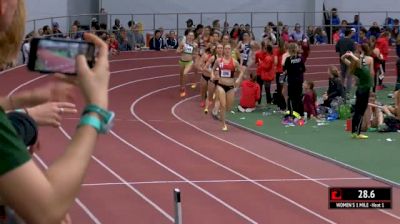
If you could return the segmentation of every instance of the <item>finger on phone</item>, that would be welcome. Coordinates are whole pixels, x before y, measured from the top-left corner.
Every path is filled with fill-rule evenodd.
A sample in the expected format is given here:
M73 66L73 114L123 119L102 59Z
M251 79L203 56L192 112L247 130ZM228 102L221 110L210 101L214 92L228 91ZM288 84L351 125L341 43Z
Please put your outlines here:
M58 80L69 83L74 85L78 84L78 79L74 76L61 74L59 73L55 73L54 77Z
M89 74L90 73L90 69L87 63L86 59L84 55L78 55L76 58L76 63L78 74L79 75L83 73L85 74Z
M107 59L108 55L108 48L105 42L101 39L95 35L90 33L85 33L84 36L85 40L89 42L91 42L95 44L95 46L99 48L99 52L98 59L102 60Z
M76 105L72 103L68 102L59 102L57 105L57 106L65 109L66 108L75 109L76 107Z

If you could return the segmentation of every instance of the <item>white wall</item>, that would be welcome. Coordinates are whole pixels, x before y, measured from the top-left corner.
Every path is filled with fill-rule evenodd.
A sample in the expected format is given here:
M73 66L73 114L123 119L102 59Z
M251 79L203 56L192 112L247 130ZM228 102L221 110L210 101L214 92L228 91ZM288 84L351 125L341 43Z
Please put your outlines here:
M101 7L105 8L109 14L118 13L126 14L151 13L188 13L179 16L178 21L176 14L164 15L157 16L155 23L152 16L134 16L133 20L143 22L145 29L150 29L157 28L161 26L167 30L172 29L176 29L178 22L181 33L185 26L185 21L189 18L193 18L195 25L201 22L204 24L209 24L215 19L219 19L222 21L221 26L225 18L225 14L216 12L230 12L227 17L228 22L232 25L236 23L242 24L253 23L253 27L257 27L254 32L261 34L263 27L270 21L276 23L278 18L286 24L293 25L297 22L303 24L303 13L279 13L279 15L272 12L280 11L295 11L299 12L308 11L313 11L313 4L309 4L315 0L267 0L242 0L238 1L226 0L188 0L184 1L180 0L166 0L162 1L158 0L134 1L130 0L119 0L117 5L115 0L102 0ZM131 19L131 15L119 15L118 17L124 26ZM314 18L311 14L305 18L307 24L314 22ZM253 21L251 21L251 13L242 14L231 12L253 12ZM205 13L201 16L199 12L214 12L212 13ZM270 12L272 13L255 13L257 12ZM117 18L113 17L112 21Z
M99 6L99 0L26 0L27 16L27 20L39 19L53 17L63 17L69 15L73 15L93 13L97 13ZM90 16L84 16L80 17L72 18L70 22L68 18L55 18L52 20L59 23L61 31L66 32L68 29L69 24L75 20L75 19L79 19L83 24L89 24L90 20ZM36 30L46 25L51 25L51 19L45 19L41 20L36 20ZM28 22L26 30L28 32L32 31L34 26L33 22Z
M352 22L354 17L355 12L360 12L360 20L364 26L369 26L375 21L382 26L386 17L386 11L392 11L392 13L388 13L388 16L395 18L400 18L400 0L370 0L366 1L356 0L324 0L328 10L333 7L337 8L340 19L345 19L349 22Z

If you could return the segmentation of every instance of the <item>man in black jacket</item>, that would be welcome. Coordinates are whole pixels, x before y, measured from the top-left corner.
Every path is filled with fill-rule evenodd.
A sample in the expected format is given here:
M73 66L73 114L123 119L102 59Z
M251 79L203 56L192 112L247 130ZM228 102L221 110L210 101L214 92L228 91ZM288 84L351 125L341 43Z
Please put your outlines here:
M164 42L161 36L161 32L160 30L156 30L154 36L150 39L149 48L152 50L160 51L160 50L165 48Z
M353 52L355 51L355 43L353 39L352 41L352 35L355 33L350 29L346 29L345 32L345 37L339 40L337 44L336 45L336 52L338 52L340 57L339 58L343 55L348 51ZM340 65L342 81L343 86L345 86L345 79L347 80L346 83L346 93L349 93L351 89L352 85L352 79L351 75L348 74L348 69L346 65L341 61L340 60Z

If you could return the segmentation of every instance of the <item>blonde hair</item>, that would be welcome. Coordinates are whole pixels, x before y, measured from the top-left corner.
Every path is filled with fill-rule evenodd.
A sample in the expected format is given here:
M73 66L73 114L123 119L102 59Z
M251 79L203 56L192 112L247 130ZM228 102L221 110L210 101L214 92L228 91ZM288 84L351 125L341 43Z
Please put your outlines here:
M18 0L17 6L12 23L6 30L0 33L0 55L1 53L0 61L0 65L4 65L10 62L14 61L19 51L19 48L22 43L24 35L25 29L25 21L26 17L25 12L25 4L24 0Z
M298 51L298 45L295 43L290 43L288 47L288 52L290 56L294 56L297 55Z

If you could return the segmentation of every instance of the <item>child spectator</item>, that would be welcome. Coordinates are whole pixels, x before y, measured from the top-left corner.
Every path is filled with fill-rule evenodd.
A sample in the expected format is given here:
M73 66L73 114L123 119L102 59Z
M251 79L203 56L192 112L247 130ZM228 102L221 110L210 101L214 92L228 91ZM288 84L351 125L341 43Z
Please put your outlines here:
M105 42L108 44L110 53L113 55L118 54L119 52L119 45L118 41L117 41L114 33L113 32L110 36L110 38Z
M261 43L261 49L255 53L255 63L257 66L256 75L257 79L257 83L259 84L260 89L262 89L262 87L264 84L264 83L261 77L262 68L261 66L267 53L266 52L266 43L267 42L263 41ZM258 98L258 104L262 103L261 102L261 92L260 90L260 95Z
M328 69L329 77L329 86L327 92L323 95L323 99L324 101L323 106L328 107L330 107L332 101L340 96L343 100L345 98L345 94L343 86L339 76L339 72L336 66L332 66Z
M381 63L384 74L386 71L386 61L388 60L389 50L389 38L390 34L389 32L385 32L380 35L376 42L376 47L379 48L380 52L381 53L383 57L383 61ZM380 76L378 80L378 85L376 89L378 90L382 90L383 88L383 76Z
M271 88L271 84L275 77L275 72L274 65L275 65L272 45L268 44L266 47L266 54L264 58L260 63L261 71L260 69L261 74L261 78L263 81L266 97L266 101L267 105L272 103ZM262 91L261 89L260 94Z
M315 42L313 42L317 45L322 44L327 44L328 42L327 34L326 33L321 27L317 27L315 31L315 37L314 35Z
M315 91L314 90L314 83L311 81L305 81L304 85L303 83L304 93L303 101L304 109L304 113L307 113L307 117L309 118L312 117L316 117L317 113L316 106L317 95Z
M260 88L256 81L258 76L253 73L250 73L250 76L248 80L244 80L241 84L241 94L240 103L238 106L239 111L244 112L250 112L254 111L256 107L256 103L258 100L260 96Z

